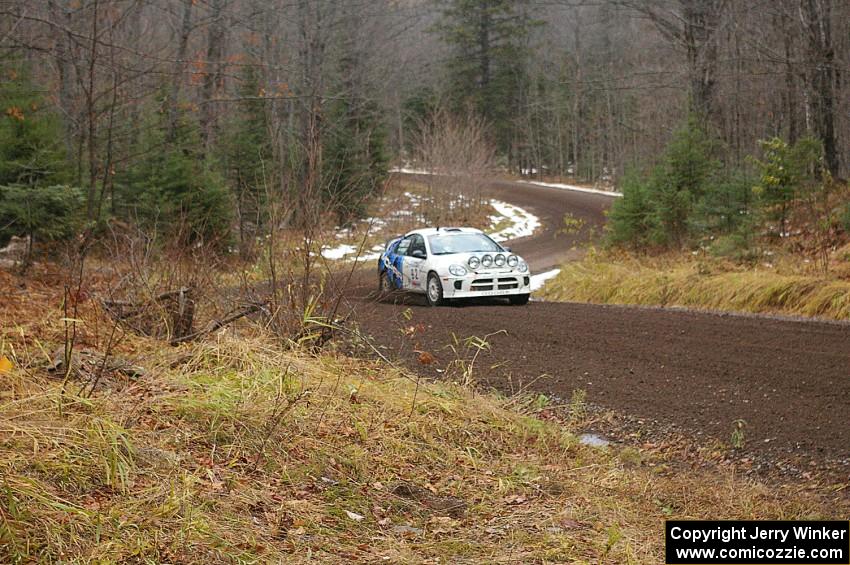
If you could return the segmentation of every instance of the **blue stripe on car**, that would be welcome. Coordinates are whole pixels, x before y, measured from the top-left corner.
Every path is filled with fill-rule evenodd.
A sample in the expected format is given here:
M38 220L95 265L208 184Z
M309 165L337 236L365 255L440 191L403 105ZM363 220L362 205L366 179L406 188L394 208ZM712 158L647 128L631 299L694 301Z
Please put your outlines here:
M403 256L395 254L396 247L401 240L400 238L390 244L379 260L379 272L386 272L391 285L399 289L403 288Z

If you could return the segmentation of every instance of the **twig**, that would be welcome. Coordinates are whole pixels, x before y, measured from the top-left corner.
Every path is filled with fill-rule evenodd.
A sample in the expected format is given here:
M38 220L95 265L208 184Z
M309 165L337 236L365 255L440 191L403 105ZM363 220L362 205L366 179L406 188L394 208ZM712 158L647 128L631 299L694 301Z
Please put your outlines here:
M290 411L309 391L303 389L296 395L287 399L287 404L280 409L280 403L283 387L281 386L278 390L274 408L267 424L267 429L262 442L249 473L253 473L258 467L264 453L267 445L281 421L282 417ZM291 363L285 370L282 378L285 379L290 373Z
M237 320L249 315L260 311L265 308L265 304L253 304L245 308L220 320L216 320L206 328L190 334L173 338L170 342L171 346L193 340L204 335L211 333Z

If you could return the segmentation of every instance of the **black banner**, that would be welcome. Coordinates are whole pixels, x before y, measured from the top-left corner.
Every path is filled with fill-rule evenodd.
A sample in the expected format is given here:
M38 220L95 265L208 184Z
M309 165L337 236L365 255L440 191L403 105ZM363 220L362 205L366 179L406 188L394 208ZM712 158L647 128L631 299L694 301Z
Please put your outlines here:
M850 565L850 522L844 521L707 521L669 520L665 525L666 561L667 565L700 565L707 564L762 565L785 564L820 565Z

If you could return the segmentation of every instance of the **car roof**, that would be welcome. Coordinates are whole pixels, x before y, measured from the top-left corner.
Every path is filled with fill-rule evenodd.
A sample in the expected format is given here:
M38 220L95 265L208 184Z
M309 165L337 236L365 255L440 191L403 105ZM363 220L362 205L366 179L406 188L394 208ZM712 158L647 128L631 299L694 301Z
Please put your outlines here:
M415 234L419 234L425 236L438 235L449 235L467 233L474 233L479 234L483 233L481 230L469 227L436 227L432 228L424 228L413 230L405 234L405 237Z

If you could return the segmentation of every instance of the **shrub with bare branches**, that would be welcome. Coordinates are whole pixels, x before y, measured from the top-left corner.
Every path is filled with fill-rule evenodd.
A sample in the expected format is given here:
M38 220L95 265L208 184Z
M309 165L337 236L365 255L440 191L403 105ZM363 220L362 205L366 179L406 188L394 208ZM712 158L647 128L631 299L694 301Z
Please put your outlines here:
M439 108L427 119L420 123L415 152L419 167L430 173L425 180L429 197L433 205L429 207L429 220L437 224L450 219L473 217L479 214L485 203L482 194L483 185L495 166L495 151L487 138L487 126L484 120L471 113L461 118Z

